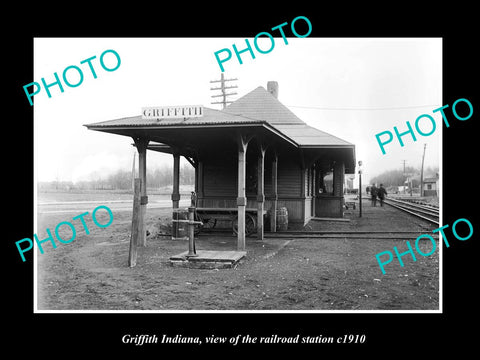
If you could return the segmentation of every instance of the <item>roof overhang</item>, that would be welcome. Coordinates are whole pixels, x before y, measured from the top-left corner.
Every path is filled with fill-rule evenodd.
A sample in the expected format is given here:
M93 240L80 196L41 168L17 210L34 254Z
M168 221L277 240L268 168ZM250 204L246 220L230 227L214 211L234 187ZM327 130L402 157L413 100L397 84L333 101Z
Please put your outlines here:
M338 146L321 146L315 147L311 146L305 147L300 147L301 151L302 151L305 163L308 166L315 162L320 162L325 164L329 164L333 161L343 161L345 165L345 173L350 174L355 174L355 165L356 161L355 150L355 145L340 145Z
M159 125L111 125L99 123L84 125L90 130L98 131L136 138L144 138L154 142L160 143L170 147L178 149L211 147L215 144L221 145L226 142L230 143L235 142L237 134L245 134L257 136L268 142L288 144L293 147L298 148L298 144L293 140L274 127L264 121L257 121L246 123L216 124L172 124L157 126ZM161 146L161 151L165 152L166 148Z
M304 163L309 163L312 158L324 158L326 163L330 157L344 160L346 173L353 173L355 169L355 145L344 140L308 125L288 112L284 107L279 109L270 104L277 111L268 112L268 100L272 101L270 94L265 95L259 90L255 91L260 98L257 111L261 115L265 113L271 118L254 117L255 113L243 114L204 108L203 117L168 118L147 118L140 116L127 117L84 125L91 130L126 136L136 139L140 138L147 139L152 146L147 147L151 150L169 153L176 153L188 157L193 157L204 151L210 151L218 153L219 149L235 149L239 135L251 136L257 140L286 151L297 149L305 155ZM273 115L279 115L278 119Z

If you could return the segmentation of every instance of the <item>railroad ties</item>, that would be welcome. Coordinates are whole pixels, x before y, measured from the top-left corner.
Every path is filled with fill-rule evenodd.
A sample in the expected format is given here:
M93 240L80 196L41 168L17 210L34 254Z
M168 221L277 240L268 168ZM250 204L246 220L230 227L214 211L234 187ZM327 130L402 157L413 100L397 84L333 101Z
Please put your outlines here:
M421 203L390 198L384 200L384 203L391 206L408 213L412 215L423 219L434 224L439 225L439 211L438 207Z
M350 231L341 230L337 231L309 231L301 230L303 231L288 230L286 231L271 233L269 232L265 233L265 238L270 239L348 239L360 239L377 240L388 239L409 240L416 237L421 231L410 230L400 231L402 230L378 231L373 230L367 231L358 231L354 230Z

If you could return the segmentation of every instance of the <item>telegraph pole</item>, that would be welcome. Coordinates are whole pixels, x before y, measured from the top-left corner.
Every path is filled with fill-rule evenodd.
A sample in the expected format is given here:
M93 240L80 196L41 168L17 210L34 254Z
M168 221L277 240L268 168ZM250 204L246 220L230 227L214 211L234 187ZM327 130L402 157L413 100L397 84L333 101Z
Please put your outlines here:
M406 160L402 160L403 162L403 186L404 194L406 194L405 179L406 175L405 174L405 168Z
M425 142L424 147L424 149L422 159L421 171L420 186L420 195L422 198L423 194L423 180L424 164L424 160L426 148L427 144Z
M362 165L362 161L358 161L359 169L358 168L359 180L359 217L362 217L362 172L363 172L361 167Z
M221 104L223 105L222 109L225 109L227 103L231 103L234 101L229 101L227 100L227 96L234 95L238 94L236 92L232 93L228 93L227 94L226 89L238 88L237 87L236 85L230 86L225 86L225 82L230 81L236 81L237 79L238 78L230 79L226 79L224 78L224 74L222 71L221 75L221 79L219 80L214 80L209 82L211 83L215 83L220 82L220 87L212 88L209 89L212 90L221 90L221 94L213 95L210 97L214 98L218 97L222 97L222 101L212 102L210 103L213 104Z

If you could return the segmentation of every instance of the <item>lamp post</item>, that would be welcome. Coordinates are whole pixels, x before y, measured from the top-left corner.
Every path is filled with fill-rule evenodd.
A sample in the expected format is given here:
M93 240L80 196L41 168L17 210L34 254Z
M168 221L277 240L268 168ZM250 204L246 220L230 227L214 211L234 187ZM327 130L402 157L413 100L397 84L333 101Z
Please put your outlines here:
M361 167L362 165L362 161L358 161L359 169L358 168L359 180L359 217L362 217L362 171Z

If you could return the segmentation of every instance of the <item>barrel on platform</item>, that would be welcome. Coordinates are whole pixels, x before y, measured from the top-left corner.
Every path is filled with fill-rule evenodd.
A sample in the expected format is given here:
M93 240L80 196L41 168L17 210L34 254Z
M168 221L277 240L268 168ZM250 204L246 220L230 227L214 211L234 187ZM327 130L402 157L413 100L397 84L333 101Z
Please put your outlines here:
M286 231L288 228L288 211L286 207L282 207L277 210L276 218L277 216L276 223L277 231Z
M182 208L173 209L172 218L172 240L188 240L188 209Z

